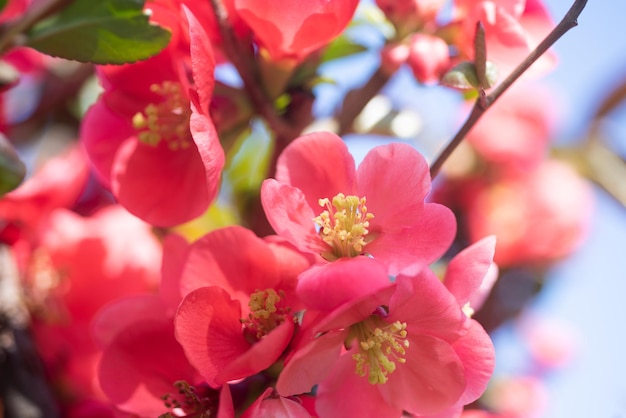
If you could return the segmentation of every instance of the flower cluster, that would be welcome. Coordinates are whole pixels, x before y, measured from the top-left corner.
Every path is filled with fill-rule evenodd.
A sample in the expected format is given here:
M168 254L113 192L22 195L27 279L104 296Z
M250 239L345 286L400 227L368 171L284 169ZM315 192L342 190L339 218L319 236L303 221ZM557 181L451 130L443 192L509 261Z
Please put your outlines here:
M545 113L519 99L470 134L471 155L483 162L461 173L450 171L434 190L427 160L407 142L392 142L370 149L358 165L341 137L329 131L303 131L311 123L315 86L324 81L318 72L321 64L361 49L343 36L358 7L358 0L261 1L247 0L147 0L144 5L146 25L166 28L170 41L159 53L142 61L91 66L100 89L76 127L78 138L65 153L50 157L22 186L0 198L0 267L18 279L18 308L26 310L34 344L45 370L41 398L53 417L245 417L417 417L460 418L483 412L463 410L481 398L495 369L495 352L490 336L474 315L481 308L498 276L497 262L506 268L521 263L546 263L567 255L582 237L587 219L585 184L557 162L544 162L548 131ZM436 83L454 62L473 58L472 43L477 19L484 23L490 57L503 67L527 50L549 22L541 2L453 1L449 23L438 20L444 1L376 1L394 32L381 52L385 78L407 62L419 83ZM19 48L4 56L38 77L49 77L48 57ZM24 1L9 1L0 18L11 23L31 4ZM489 136L514 123L520 125L505 144ZM1 115L0 131L10 136L16 123ZM259 145L257 128L271 133L271 144ZM570 206L581 210L562 216ZM239 77L226 82L233 69ZM0 321L7 314L0 305Z

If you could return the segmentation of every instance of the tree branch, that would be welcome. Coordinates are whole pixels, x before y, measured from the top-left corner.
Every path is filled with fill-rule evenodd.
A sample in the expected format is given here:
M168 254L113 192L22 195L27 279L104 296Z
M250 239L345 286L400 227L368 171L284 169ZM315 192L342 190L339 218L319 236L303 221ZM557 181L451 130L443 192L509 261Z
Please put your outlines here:
M475 103L470 114L465 122L458 132L433 163L430 169L431 177L435 177L439 172L443 164L482 116L501 95L543 54L567 32L578 24L577 20L586 4L588 0L576 0L563 18L559 23L548 35L524 60L519 66L515 68L511 74L488 95L482 99L479 98Z

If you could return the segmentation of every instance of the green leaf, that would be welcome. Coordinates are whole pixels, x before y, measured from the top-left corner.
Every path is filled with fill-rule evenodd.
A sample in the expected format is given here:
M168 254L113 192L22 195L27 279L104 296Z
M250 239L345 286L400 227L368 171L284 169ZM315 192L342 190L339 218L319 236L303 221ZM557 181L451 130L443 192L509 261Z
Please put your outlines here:
M144 0L76 0L65 9L35 26L28 34L27 45L45 54L83 62L90 62L98 64L121 64L146 59L158 53L168 44L171 34L166 30L149 22L149 17L143 11Z
M497 69L493 63L489 61L486 61L485 71L486 85L482 86L478 79L476 67L473 62L465 61L458 64L450 70L442 77L441 82L442 85L460 90L469 90L492 87L495 83L497 79Z
M8 0L0 0L0 13L5 8L8 2Z
M0 197L18 187L25 177L26 173L26 168L14 149L7 139L2 135L0 135Z
M344 35L342 35L333 41L325 50L321 61L324 62L349 56L358 53L363 52L368 49L364 46L354 42Z

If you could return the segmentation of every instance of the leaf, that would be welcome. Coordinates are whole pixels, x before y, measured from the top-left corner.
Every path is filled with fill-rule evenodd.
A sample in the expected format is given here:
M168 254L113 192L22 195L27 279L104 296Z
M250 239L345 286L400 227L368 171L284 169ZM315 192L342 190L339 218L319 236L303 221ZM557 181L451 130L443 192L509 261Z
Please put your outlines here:
M489 88L493 86L497 79L497 67L491 62L487 60L485 73L486 81L486 85L482 86L478 79L475 65L473 62L465 61L456 65L443 76L440 83L442 85L460 90L472 90L482 88Z
M7 139L2 135L0 135L0 197L18 187L25 177L26 173L26 168L14 149Z
M485 29L480 20L476 24L474 43L474 53L475 57L474 62L476 70L476 74L480 87L484 88L488 88L487 71L487 57L485 37Z
M27 45L45 54L83 62L90 62L98 64L121 64L146 59L158 53L168 44L171 34L166 30L149 22L149 17L143 11L144 0L76 0L65 9L35 26L28 34Z
M0 12L2 12L7 5L8 1L9 0L0 0Z
M333 41L325 50L321 61L325 62L345 57L362 52L368 50L364 46L354 42L344 35L342 35Z

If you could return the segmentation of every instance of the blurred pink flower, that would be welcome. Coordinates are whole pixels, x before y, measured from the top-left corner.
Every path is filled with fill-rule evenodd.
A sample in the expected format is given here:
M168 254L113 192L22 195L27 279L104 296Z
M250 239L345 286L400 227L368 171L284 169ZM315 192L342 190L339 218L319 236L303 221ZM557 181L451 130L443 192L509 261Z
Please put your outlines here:
M548 160L539 165L535 170L522 177L515 176L503 178L492 184L477 187L474 195L469 200L467 210L467 220L471 240L477 240L489 234L493 234L498 238L494 260L500 267L528 263L536 265L561 259L576 250L585 237L589 227L593 198L590 184L579 176L570 166L555 160Z

